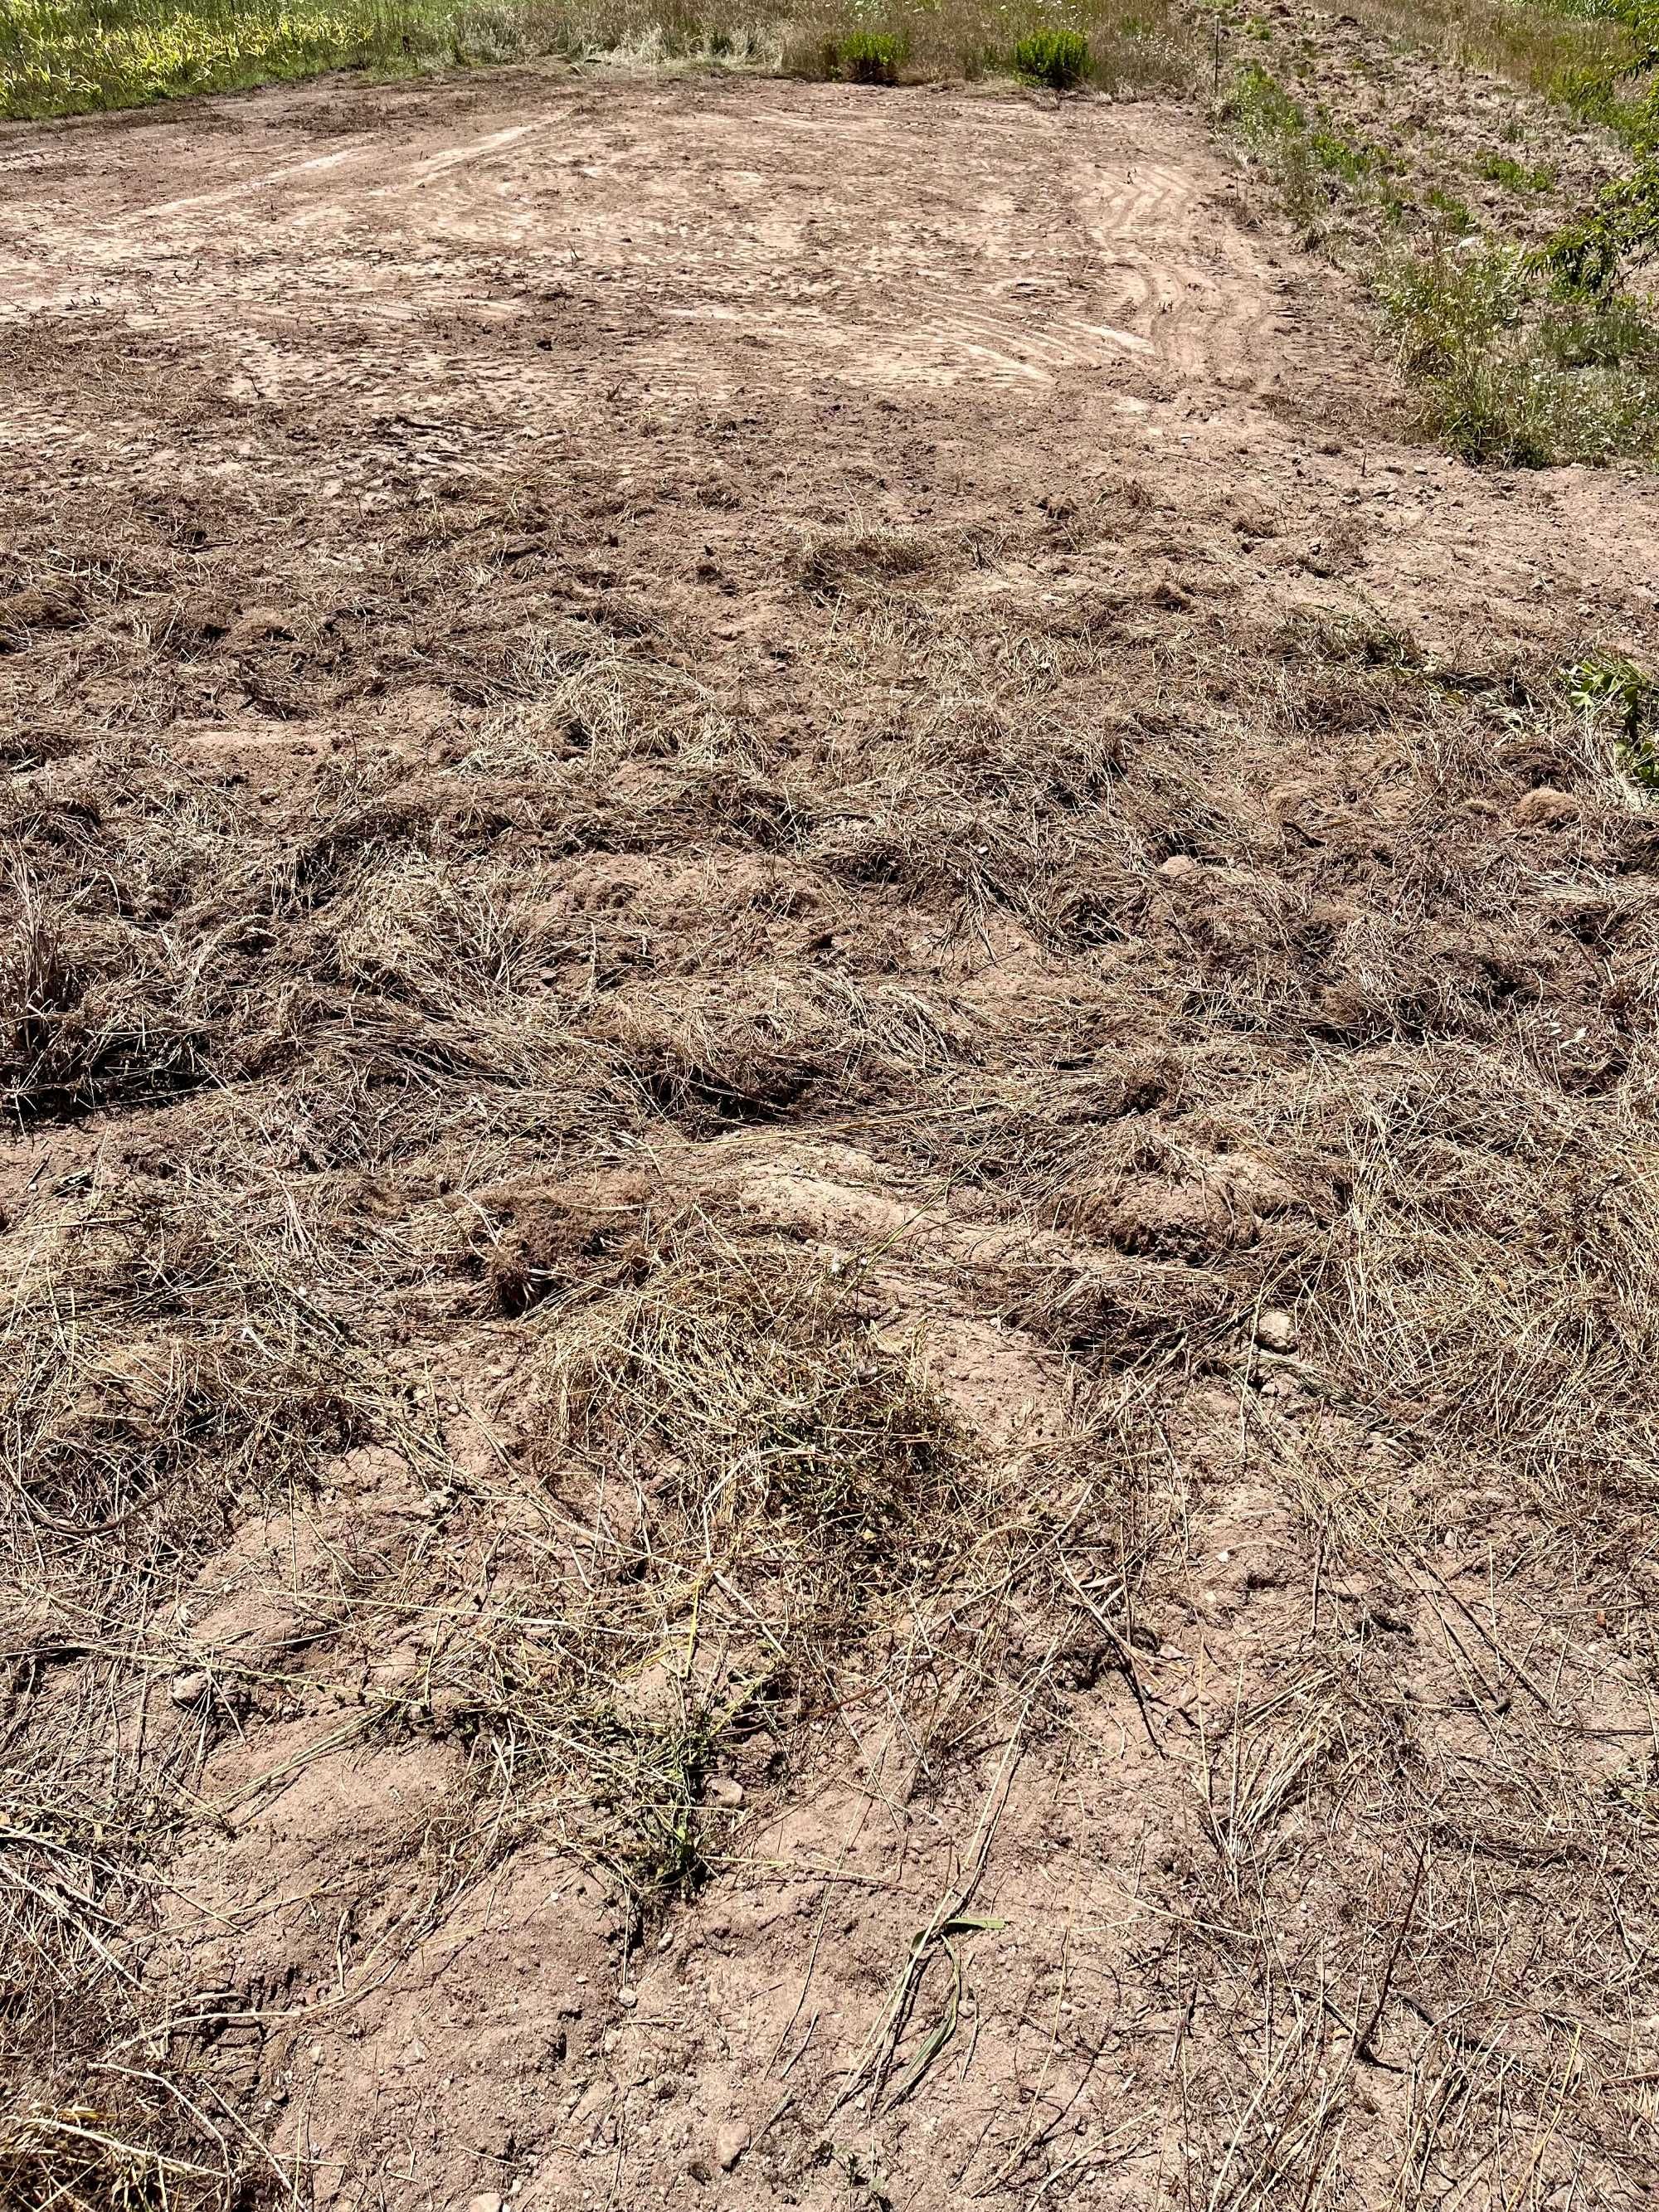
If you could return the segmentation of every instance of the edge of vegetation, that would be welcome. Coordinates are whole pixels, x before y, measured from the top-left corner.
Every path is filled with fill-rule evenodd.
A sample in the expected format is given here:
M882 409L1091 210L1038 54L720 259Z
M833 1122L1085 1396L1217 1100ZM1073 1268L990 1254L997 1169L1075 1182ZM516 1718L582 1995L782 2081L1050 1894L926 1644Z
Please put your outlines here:
M1619 48L1594 71L1581 68L1557 78L1557 93L1571 94L1575 112L1616 132L1634 165L1597 191L1583 210L1533 244L1476 221L1462 198L1429 180L1407 154L1350 134L1318 101L1298 96L1260 59L1237 65L1218 112L1250 159L1269 175L1305 244L1353 272L1383 307L1422 433L1473 463L1526 467L1659 457L1659 335L1647 282L1659 240L1659 35L1649 45ZM1547 191L1554 181L1553 168L1488 150L1478 157L1478 174L1516 194ZM1615 0L1634 10L1651 0Z

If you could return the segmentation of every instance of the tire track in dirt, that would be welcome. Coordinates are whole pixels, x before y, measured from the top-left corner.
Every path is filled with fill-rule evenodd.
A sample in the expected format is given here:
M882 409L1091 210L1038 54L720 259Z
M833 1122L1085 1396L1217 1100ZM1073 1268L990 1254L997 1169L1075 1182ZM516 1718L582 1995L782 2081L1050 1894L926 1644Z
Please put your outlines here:
M651 87L626 99L540 99L532 116L478 112L469 137L421 118L353 131L346 144L312 152L294 98L252 147L208 106L191 148L196 191L154 198L165 147L145 142L136 205L125 173L93 174L56 212L49 248L21 247L27 204L15 203L0 238L0 313L71 317L89 297L161 344L210 342L231 396L263 403L322 400L375 414L412 387L471 414L548 428L571 420L596 375L620 379L667 404L704 404L739 389L802 387L826 376L869 385L975 385L1036 392L1076 374L1101 376L1144 400L1177 381L1255 387L1274 303L1265 254L1207 204L1221 173L1185 112L966 97L928 99L925 134L915 129L915 98L765 85L720 88L699 102ZM604 326L605 357L578 361L554 321L578 340ZM60 425L10 418L0 437L63 437ZM452 319L465 325L460 344L441 342Z

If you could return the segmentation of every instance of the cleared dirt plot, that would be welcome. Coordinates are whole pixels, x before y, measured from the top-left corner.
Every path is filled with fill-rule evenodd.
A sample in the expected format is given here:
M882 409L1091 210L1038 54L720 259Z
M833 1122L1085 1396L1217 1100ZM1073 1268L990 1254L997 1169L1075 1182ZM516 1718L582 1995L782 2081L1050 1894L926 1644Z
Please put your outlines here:
M1192 106L971 89L580 76L550 65L377 88L337 83L0 134L0 739L5 757L0 1168L0 2200L30 2212L708 2207L1634 2207L1659 2185L1659 1794L1653 1504L1659 1492L1659 482L1623 466L1493 473L1414 441L1372 306L1288 225Z

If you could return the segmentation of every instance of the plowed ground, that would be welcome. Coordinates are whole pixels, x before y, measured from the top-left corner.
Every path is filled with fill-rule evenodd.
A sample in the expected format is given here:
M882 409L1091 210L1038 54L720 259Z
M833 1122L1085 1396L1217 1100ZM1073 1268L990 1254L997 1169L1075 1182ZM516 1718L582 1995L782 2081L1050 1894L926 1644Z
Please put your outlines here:
M0 970L7 1681L0 2185L28 2208L122 2201L515 2206L1631 2205L1655 2185L1654 1498L1659 828L1557 674L1595 643L1654 659L1659 496L1634 475L1484 476L1406 442L1367 311L1255 209L1190 110L763 82L593 82L547 70L369 92L335 84L0 137L0 710L9 915Z

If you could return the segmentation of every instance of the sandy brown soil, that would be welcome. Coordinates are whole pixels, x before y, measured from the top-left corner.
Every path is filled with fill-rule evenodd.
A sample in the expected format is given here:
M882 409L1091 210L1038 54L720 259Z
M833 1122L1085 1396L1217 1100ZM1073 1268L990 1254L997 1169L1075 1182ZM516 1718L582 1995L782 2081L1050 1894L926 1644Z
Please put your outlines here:
M757 82L587 82L545 70L371 91L338 84L0 136L0 700L12 866L3 1199L15 1578L3 1601L15 1863L52 1896L94 1895L128 2014L33 2007L66 1905L7 1958L9 2094L38 2109L140 2107L185 2165L275 2186L263 2143L309 2202L355 2208L1358 2203L1634 2204L1656 2185L1650 1482L1654 1188L1655 829L1553 675L1589 645L1659 655L1659 489L1631 473L1486 476L1402 441L1375 325L1339 279L1295 253L1185 109ZM801 1580L687 1475L689 1412L642 1355L617 1407L564 1348L578 1327L627 1330L660 1282L713 1302L752 1280L737 1369L789 1346L850 1394L811 1436L881 1435L921 1501L895 1522L878 1486ZM695 1706L710 1747L680 1766L698 1864L641 1895L631 1810L592 1778L618 1743L662 1746ZM801 1335L776 1280L846 1279L859 1334ZM137 1841L122 1858L94 1808L119 1781ZM193 2101L143 2095L172 2067Z

